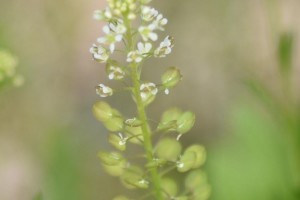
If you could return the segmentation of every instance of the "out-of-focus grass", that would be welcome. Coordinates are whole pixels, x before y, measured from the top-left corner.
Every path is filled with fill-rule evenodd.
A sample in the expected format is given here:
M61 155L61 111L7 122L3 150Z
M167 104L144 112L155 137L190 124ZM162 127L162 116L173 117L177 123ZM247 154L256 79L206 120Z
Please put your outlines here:
M298 199L294 193L291 179L293 175L290 170L289 165L289 160L287 159L288 151L288 142L284 136L280 133L280 128L269 115L259 109L257 105L249 103L247 100L246 103L240 104L235 107L230 115L229 120L232 127L232 133L230 137L226 138L218 146L218 143L211 149L209 158L208 167L214 191L212 199L241 199L245 200L249 199L267 200L282 199Z

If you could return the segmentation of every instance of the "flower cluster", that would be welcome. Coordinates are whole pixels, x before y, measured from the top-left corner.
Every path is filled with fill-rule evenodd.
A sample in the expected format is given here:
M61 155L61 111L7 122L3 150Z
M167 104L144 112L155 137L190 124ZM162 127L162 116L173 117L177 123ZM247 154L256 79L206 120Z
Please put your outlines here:
M121 90L129 91L137 108L137 112L134 117L127 117L104 101L95 102L93 110L95 116L109 132L108 137L109 142L115 150L110 152L100 151L99 157L105 170L111 175L120 178L122 184L129 189L140 189L149 190L149 198L160 200L205 200L209 198L210 188L207 182L205 173L199 169L204 163L206 159L206 151L202 145L194 144L183 150L180 140L182 136L191 130L195 122L195 114L189 111L183 111L177 108L172 108L164 112L158 124L151 124L146 115L146 109L155 99L158 93L162 91L167 94L183 79L179 69L175 67L168 67L161 77L161 83L156 83L141 80L142 63L149 58L163 58L170 54L174 45L174 38L168 35L159 43L157 31L164 31L168 20L155 9L147 5L151 0L107 0L108 6L103 10L94 11L94 18L108 23L103 27L103 35L97 39L97 43L92 46L90 51L94 59L101 63L106 63L106 74L109 80L122 81L127 87L116 90L102 83L96 86L96 93L102 98L109 97ZM139 164L126 157L126 150L131 143L143 147L144 162ZM167 175L170 168L180 173L186 173L184 185L181 189L174 179ZM123 53L125 59L121 61L113 59L115 52ZM129 197L119 196L113 200L129 200ZM141 26L133 26L140 22Z
M17 60L16 58L6 51L2 50L0 50L0 86L11 83L12 84L15 86L19 86L23 84L23 77L20 75L16 74Z

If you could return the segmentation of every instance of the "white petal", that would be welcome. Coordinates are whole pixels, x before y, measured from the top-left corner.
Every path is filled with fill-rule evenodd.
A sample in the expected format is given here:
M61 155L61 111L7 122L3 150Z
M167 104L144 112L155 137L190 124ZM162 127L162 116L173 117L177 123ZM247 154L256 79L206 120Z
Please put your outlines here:
M149 38L153 41L156 41L158 38L157 34L152 32L149 34Z
M103 27L103 31L105 34L109 34L110 33L110 29L108 25L106 25Z
M137 45L138 51L142 52L144 49L144 44L141 42L140 41Z

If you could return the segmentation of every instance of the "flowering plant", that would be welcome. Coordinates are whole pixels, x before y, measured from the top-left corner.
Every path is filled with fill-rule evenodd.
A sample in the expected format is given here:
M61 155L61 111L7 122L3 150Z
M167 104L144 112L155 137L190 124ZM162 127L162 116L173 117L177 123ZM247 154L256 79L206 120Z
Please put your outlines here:
M168 21L165 17L156 10L148 5L151 0L107 0L108 6L103 10L97 10L94 14L94 19L108 22L103 28L104 36L97 39L97 44L93 45L90 51L94 59L100 63L105 63L107 76L110 80L123 81L128 77L131 83L124 88L130 92L137 109L136 117L128 118L104 101L97 102L93 107L94 115L106 128L109 132L108 141L116 149L112 152L100 151L99 156L104 168L110 175L119 177L124 186L130 189L138 189L150 191L141 199L174 200L204 200L209 198L210 188L207 183L205 173L198 168L204 164L206 157L205 148L201 145L195 144L190 146L183 151L180 141L182 135L186 134L194 126L195 116L192 111L183 111L177 108L171 108L164 112L158 124L151 124L146 113L146 109L150 103L154 101L157 94L162 91L166 94L182 80L182 75L177 67L169 67L162 76L159 84L141 80L143 61L152 57L162 58L170 54L174 45L174 38L168 35L157 45L158 36L157 31L163 31ZM143 161L135 163L132 159L126 157L126 149L131 143L143 147ZM101 97L108 97L113 95L115 90L103 84L99 84L96 88L97 94ZM172 170L181 173L187 173L183 184L179 184L169 175ZM124 61L118 61L113 58L116 51L124 52ZM124 196L118 196L113 200L125 200L132 199ZM122 49L118 49L119 44L123 44ZM139 24L138 28L133 24Z

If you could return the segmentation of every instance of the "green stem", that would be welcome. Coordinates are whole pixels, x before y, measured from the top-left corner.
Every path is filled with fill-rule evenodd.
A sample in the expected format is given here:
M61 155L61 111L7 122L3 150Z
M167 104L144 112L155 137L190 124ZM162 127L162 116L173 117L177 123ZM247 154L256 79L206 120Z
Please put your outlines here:
M133 94L136 101L137 110L138 112L138 116L142 123L141 127L142 129L144 141L144 149L146 153L147 161L150 162L153 160L153 148L151 135L152 133L151 129L149 125L146 113L146 109L141 97L140 86L141 86L140 77L139 67L137 63L133 63L130 65L131 71L131 77L133 85L133 90L134 88ZM153 191L155 194L157 200L164 200L160 183L160 177L157 168L154 168L150 170L151 178L151 182L153 185ZM134 50L136 45L134 39L133 41L133 36L130 22L124 18L124 22L127 28L127 35L126 33L128 47L127 49L127 53Z
M140 80L138 70L138 65L136 64L132 64L131 67L132 73L131 73L133 85L134 87L134 96L135 96L138 113L139 118L142 122L142 126L141 126L143 134L144 142L144 149L145 149L148 162L152 161L153 159L153 148L151 136L151 129L149 125L146 113L145 105L144 104L141 97L140 86ZM159 176L157 168L154 168L150 170L152 183L153 183L153 188L154 188L157 200L163 200L162 192L160 184L160 176Z

